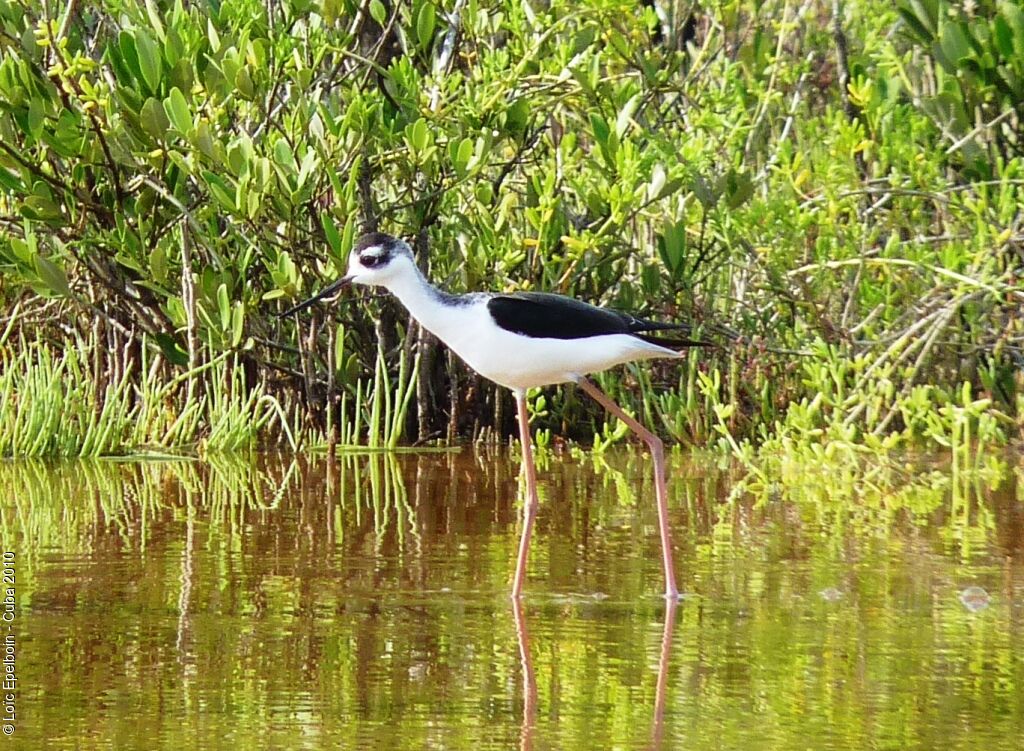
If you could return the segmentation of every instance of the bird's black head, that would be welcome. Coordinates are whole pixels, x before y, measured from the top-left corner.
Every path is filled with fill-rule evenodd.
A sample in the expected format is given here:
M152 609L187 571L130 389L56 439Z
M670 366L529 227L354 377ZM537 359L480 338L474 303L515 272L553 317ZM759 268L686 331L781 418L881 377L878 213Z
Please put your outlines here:
M379 268L385 266L390 261L396 245L403 242L385 233L374 232L365 234L358 238L353 248L350 260L358 259L359 264L365 268Z
M355 284L387 286L397 275L401 275L415 266L411 249L404 241L384 233L375 232L362 235L356 242L350 255L347 277Z
M294 306L280 315L285 316L296 313L352 284L382 286L389 289L405 280L415 278L419 273L414 261L412 251L404 241L389 235L375 232L366 234L358 238L350 254L347 272L345 276L329 284L314 296Z

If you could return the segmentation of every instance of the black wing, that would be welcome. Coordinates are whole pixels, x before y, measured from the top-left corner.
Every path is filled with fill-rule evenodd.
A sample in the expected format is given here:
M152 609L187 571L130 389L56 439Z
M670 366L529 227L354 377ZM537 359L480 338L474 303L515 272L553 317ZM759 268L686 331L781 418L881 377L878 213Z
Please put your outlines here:
M644 332L667 330L690 332L690 325L682 323L661 323L644 320L616 310L598 307L581 301L555 294L526 292L492 296L486 305L496 325L506 330L535 338L573 339L612 334L631 334L652 342L681 346L698 346L703 343L686 339L661 342L656 338L645 336Z

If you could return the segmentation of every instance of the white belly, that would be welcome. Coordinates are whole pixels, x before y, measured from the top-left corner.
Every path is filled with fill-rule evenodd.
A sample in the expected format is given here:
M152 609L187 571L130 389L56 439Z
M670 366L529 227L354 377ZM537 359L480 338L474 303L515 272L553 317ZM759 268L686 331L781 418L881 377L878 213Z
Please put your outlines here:
M472 368L488 379L514 390L521 390L553 384L576 381L580 376L600 371L626 362L657 357L678 357L676 353L627 335L611 335L581 339L533 339L512 335L511 337L495 336L487 347L464 354L455 350Z
M422 277L409 281L395 280L390 287L416 319L450 348L472 368L486 378L513 390L520 390L552 384L577 381L581 375L600 371L629 361L662 357L681 357L677 352L625 334L614 334L575 339L531 338L502 329L493 320L487 307L487 297L454 305L439 299Z
M616 334L574 339L532 338L510 332L500 328L486 315L468 305L463 315L440 326L434 333L472 368L486 378L516 391L546 385L576 381L582 375L600 371L630 361L662 357L680 357L675 351L623 334Z

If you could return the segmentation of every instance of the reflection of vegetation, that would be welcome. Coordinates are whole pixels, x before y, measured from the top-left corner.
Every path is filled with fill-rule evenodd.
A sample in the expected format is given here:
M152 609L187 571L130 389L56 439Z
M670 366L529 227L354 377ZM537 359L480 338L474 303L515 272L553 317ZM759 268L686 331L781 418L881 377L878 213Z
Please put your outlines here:
M258 465L219 456L208 462L0 463L0 532L21 559L20 617L28 634L18 658L27 689L24 740L36 747L62 747L55 734L123 748L291 746L299 734L316 747L418 749L433 745L466 749L518 744L523 725L524 683L515 619L505 597L516 544L516 467L499 456L371 454L320 462L268 456ZM725 500L743 468L716 467L717 455L674 461L669 476L684 598L678 610L671 661L660 698L657 678L664 626L651 481L641 455L607 450L582 463L552 460L540 481L547 492L538 522L536 578L524 606L537 697L529 738L536 748L642 747L649 742L658 701L664 701L666 747L787 749L817 738L823 748L921 747L1006 749L1024 720L1022 642L1012 601L1021 586L1018 478L1004 470L959 497L951 473L912 456L900 464L854 468L843 454L818 469L782 463L777 486ZM988 609L971 614L956 597L966 584L982 585L993 597ZM756 503L775 492L787 503Z
M206 462L173 460L163 461L81 461L70 464L53 464L27 460L0 464L0 486L13 502L0 508L0 521L7 540L19 536L28 555L53 547L87 554L79 545L90 538L89 529L117 530L123 544L145 550L148 528L166 514L187 505L185 497L192 497L207 520L219 523L241 523L247 514L277 511L285 498L305 497L310 483L326 482L327 495L318 498L327 507L336 500L341 510L351 509L358 525L367 512L379 538L394 529L402 540L407 531L416 536L415 516L395 454L385 453L347 454L330 463L311 465L299 458L267 456L258 464L231 454L212 454ZM325 478L310 466L326 472Z
M239 513L276 507L295 474L299 461L255 468L251 463L216 456L208 463L176 460L139 462L81 461L54 464L27 460L0 464L0 487L13 502L0 508L0 519L5 539L19 538L24 553L33 556L44 550L59 549L80 554L90 553L89 542L102 531L115 532L123 545L145 551L151 527L167 513L183 506L186 493L201 498L203 510L213 519L227 522Z

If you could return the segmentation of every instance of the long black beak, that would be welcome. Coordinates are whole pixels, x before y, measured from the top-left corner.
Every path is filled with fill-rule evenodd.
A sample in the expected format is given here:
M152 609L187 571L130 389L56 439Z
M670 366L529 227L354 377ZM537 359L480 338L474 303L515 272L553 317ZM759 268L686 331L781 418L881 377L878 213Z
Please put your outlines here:
M282 318L301 311L309 307L320 300L330 296L351 284L352 280L352 276L345 276L333 282L328 285L314 296L296 305L282 313L277 317Z

